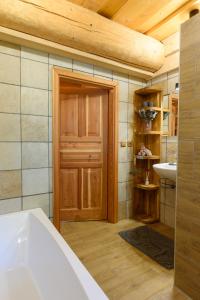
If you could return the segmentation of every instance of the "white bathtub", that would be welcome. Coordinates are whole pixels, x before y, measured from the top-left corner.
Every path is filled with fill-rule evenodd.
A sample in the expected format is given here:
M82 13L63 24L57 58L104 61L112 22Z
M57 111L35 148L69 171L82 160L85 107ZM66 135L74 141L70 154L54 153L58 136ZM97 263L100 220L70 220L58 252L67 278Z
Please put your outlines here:
M104 300L108 299L100 288L73 252L42 211L41 209L32 210L0 216L0 300L80 300Z

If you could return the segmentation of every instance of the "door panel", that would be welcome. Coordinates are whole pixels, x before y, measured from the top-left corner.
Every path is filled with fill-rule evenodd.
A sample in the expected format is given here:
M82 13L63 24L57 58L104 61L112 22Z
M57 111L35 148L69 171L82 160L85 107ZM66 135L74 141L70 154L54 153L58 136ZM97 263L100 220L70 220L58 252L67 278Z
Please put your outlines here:
M102 119L101 112L102 98L101 96L97 97L93 96L92 97L88 97L86 98L87 108L87 120L88 118L87 127L87 135L90 136L94 136L98 137L100 136L101 120Z
M65 88L65 93L60 94L61 109L60 118L60 163L61 187L60 212L61 220L74 220L107 219L107 166L108 112L108 91L96 88L86 89L82 88L77 91L73 85L73 90L74 94L72 94L70 88Z
M78 136L78 96L76 95L69 95L67 101L61 101L61 135L68 136Z
M61 204L63 208L79 209L78 208L78 201L79 183L78 172L78 168L76 169L62 169L60 179L61 177Z
M101 168L90 168L88 169L81 169L83 170L82 175L82 184L83 182L82 189L83 209L87 208L89 209L98 208L100 209L102 205L101 200L102 202L102 172Z

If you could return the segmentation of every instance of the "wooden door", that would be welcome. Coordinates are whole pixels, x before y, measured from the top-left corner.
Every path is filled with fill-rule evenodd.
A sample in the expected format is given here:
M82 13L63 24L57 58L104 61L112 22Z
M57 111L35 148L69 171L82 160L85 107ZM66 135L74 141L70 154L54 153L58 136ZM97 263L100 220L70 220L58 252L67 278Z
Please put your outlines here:
M60 97L60 144L59 148L60 152L60 172L59 176L60 180L60 220L94 220L107 219L107 168L108 112L108 90L90 86L83 85L77 86L69 83L65 88L61 88Z

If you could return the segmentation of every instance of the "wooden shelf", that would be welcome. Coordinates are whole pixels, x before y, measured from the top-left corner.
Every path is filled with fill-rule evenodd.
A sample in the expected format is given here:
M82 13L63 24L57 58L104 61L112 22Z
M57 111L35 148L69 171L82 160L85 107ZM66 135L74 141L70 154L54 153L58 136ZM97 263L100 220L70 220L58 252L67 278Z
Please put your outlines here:
M142 156L136 155L136 157L135 155L136 159L143 160L160 160L160 156L155 155L149 156Z
M149 191L156 190L160 189L159 188L159 185L155 184L151 184L147 185L138 183L137 185L136 183L136 188L137 188Z
M155 94L159 92L161 92L161 90L148 88L142 88L135 91L136 94L145 96L146 95Z
M163 107L163 112L170 112L170 109L164 109Z
M159 219L151 216L149 216L142 214L140 215L139 213L136 217L137 220L146 224L149 224L159 221Z
M161 111L161 107L153 107L155 106L151 107L150 106L148 107L142 107L139 109L134 110L136 111L138 114L140 109L149 110L151 109L157 111Z
M153 131L139 132L136 131L135 133L139 135L161 135L162 132L160 131Z

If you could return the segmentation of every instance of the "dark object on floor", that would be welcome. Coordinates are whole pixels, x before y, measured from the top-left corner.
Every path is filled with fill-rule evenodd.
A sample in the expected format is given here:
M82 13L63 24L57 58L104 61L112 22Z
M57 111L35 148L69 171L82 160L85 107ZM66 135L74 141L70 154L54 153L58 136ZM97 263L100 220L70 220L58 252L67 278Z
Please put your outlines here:
M163 235L154 230L148 226L141 226L134 229L127 230L125 231L119 232L119 235L130 244L138 249L151 258L164 267L168 269L173 269L174 267L174 241Z

